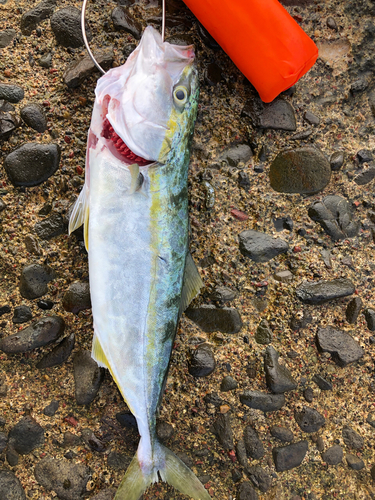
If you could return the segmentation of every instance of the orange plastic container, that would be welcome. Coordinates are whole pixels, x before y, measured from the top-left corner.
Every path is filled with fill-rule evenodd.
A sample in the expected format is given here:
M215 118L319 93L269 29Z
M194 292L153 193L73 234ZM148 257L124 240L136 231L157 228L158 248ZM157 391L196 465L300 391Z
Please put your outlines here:
M281 92L289 88L294 84L312 67L318 56L318 50L315 44L277 0L184 0L185 3L242 72L256 88L263 102L270 102Z

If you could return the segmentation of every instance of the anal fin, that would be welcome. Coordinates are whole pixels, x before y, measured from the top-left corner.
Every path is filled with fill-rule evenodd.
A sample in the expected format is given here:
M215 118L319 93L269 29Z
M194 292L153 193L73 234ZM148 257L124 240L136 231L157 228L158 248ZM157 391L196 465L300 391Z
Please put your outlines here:
M101 346L98 338L96 334L94 332L92 347L92 358L97 362L100 367L103 367L109 369L109 363L103 350Z
M204 285L197 268L189 251L186 258L184 277L183 280L183 285L181 297L180 314L187 308L190 303L198 294L200 290Z

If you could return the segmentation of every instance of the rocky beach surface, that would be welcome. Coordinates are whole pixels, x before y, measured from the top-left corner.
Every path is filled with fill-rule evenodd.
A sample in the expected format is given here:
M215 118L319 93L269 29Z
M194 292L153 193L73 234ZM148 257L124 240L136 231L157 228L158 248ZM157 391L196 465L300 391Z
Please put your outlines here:
M200 103L192 149L189 183L190 246L205 286L181 319L157 427L158 436L196 473L214 500L261 500L375 499L375 189L375 0L284 0L285 7L319 47L320 58L307 75L269 104L262 103L255 90L180 0L167 0L167 42L195 45L201 84ZM136 450L139 438L136 423L109 374L91 359L92 322L87 257L81 229L67 236L70 210L84 182L86 138L99 74L85 50L80 27L80 3L69 0L0 0L0 500L111 500ZM96 57L105 69L123 64L137 44L146 25L161 28L161 9L157 0L90 0L87 15L87 34ZM186 497L161 482L148 489L142 499L181 500Z

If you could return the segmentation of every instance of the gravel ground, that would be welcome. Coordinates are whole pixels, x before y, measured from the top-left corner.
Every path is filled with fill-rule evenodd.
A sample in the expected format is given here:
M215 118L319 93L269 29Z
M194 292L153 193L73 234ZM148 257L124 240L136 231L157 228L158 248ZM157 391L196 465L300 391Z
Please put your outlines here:
M201 82L200 105L193 143L189 187L192 254L206 286L181 320L161 411L159 432L170 448L189 464L215 499L362 499L375 498L374 380L375 318L374 275L375 201L373 191L375 141L374 0L287 1L287 9L319 46L321 56L310 72L273 104L262 107L251 85L200 27L180 0L168 0L167 36L194 41ZM83 186L86 139L98 75L88 63L74 68L72 63L86 55L74 25L75 11L80 2L44 0L40 4L17 0L1 0L0 53L0 142L0 282L0 452L0 498L39 500L88 498L111 499L138 444L138 433L112 378L91 364L84 351L90 350L93 331L88 291L88 266L81 231L68 238L66 231L69 209ZM94 50L99 50L105 67L122 64L148 23L160 29L160 9L156 0L120 0L130 18L115 10L115 2L91 1L87 17ZM279 397L279 409L251 408L246 391L254 391ZM161 483L146 491L143 500L187 498ZM64 319L45 322L20 335L20 331L51 315ZM62 20L70 18L72 28Z

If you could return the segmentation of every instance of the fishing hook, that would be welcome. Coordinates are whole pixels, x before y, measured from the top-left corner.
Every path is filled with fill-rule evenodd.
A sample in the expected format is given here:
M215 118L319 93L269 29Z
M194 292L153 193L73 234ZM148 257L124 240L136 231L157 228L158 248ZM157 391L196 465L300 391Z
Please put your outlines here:
M81 13L81 27L83 39L86 49L91 59L99 71L104 75L106 72L100 65L95 58L93 53L90 48L86 34L85 18L87 2L89 0L83 0L82 8ZM165 35L165 0L162 0L162 40L164 43Z

